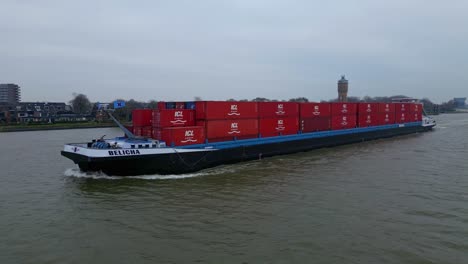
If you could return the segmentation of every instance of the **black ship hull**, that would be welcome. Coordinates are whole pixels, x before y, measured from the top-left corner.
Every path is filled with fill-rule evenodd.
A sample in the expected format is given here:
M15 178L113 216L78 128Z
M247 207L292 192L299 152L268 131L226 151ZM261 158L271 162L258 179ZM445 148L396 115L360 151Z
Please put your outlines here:
M100 171L108 175L126 176L156 174L181 174L195 172L207 168L213 167L224 164L229 164L278 155L288 154L322 148L355 143L383 138L405 135L413 133L424 132L432 129L432 127L418 126L406 126L373 131L325 136L327 137L307 138L286 141L244 146L240 145L236 147L213 150L209 151L187 152L175 152L163 154L128 156L106 157L90 157L76 153L62 151L62 155L72 160L79 166L82 171Z

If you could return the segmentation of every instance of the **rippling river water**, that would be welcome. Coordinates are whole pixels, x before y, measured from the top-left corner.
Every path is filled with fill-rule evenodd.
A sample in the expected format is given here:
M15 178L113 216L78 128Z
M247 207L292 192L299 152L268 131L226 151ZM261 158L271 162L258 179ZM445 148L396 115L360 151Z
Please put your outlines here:
M0 134L1 155L0 162L0 263L278 263L468 263L468 115L438 115L438 127L432 132L277 157L215 168L193 174L177 176L150 175L137 178L108 178L102 175L80 173L72 162L60 156L63 143L84 141L106 134L110 136L121 135L117 129L95 129L9 133Z

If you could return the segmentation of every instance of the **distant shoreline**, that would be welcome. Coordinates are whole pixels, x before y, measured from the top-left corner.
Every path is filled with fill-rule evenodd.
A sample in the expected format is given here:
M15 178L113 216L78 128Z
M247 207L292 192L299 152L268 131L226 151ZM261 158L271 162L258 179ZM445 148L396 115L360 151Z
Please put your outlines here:
M452 112L438 112L440 113L427 112L427 115L431 115L429 116L435 115L450 114L468 114L468 111L454 111Z
M109 123L101 124L92 124L86 123L84 124L58 124L32 125L28 126L24 125L20 126L21 125L0 126L0 133L5 132L15 132L36 131L59 130L78 129L104 128L114 127L118 127L114 124Z

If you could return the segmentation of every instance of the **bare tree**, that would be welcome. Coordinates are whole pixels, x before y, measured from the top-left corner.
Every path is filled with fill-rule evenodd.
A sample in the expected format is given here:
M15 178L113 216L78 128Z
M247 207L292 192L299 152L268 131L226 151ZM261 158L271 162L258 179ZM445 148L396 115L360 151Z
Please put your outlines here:
M77 94L75 93L73 94L74 98L68 103L70 103L73 109L73 112L77 113L82 115L90 113L91 109L92 109L92 105L87 96L83 94Z
M132 111L136 109L140 109L144 108L144 103L136 101L133 99L127 100L129 101L121 100L120 99L115 101L125 101L125 107L119 108L115 110L115 115L121 120L126 121L124 122L131 121L131 117Z

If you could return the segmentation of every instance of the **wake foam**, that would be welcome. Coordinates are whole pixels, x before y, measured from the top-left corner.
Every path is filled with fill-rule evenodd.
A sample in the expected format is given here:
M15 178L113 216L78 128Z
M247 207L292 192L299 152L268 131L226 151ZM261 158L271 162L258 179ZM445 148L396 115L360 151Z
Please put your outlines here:
M84 172L77 168L69 168L63 173L67 177L82 178L95 179L116 180L131 179L154 180L172 180L198 177L212 175L227 173L231 173L234 172L234 169L220 168L202 172L185 174L175 175L150 175L128 176L109 176L104 173L100 172Z
M102 179L120 179L124 177L113 176L109 176L101 172L84 172L77 168L68 168L64 173L64 175L68 177L83 178Z

